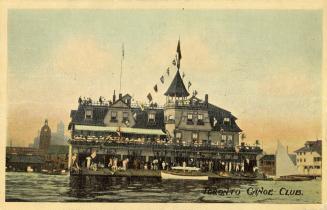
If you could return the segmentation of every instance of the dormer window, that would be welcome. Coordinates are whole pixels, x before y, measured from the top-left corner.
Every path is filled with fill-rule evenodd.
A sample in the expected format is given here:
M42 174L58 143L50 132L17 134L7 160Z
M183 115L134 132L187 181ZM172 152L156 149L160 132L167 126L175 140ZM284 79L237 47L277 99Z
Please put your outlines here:
M92 119L93 112L91 111L93 110L86 110L85 113L85 119Z
M176 132L176 139L181 139L182 135L182 133L180 132Z
M117 112L116 111L112 111L111 114L111 122L117 122Z
M224 124L229 124L230 122L230 118L226 117L224 119Z
M149 113L148 118L149 122L154 122L155 120L155 114L153 113Z

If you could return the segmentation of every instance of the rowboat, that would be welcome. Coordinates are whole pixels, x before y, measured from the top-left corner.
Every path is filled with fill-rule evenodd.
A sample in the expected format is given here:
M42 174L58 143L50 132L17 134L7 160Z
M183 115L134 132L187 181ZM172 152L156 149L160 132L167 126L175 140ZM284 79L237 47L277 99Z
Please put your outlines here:
M172 167L172 170L170 171L161 171L161 178L164 179L170 179L191 180L208 180L208 175L199 172L200 169L195 167Z

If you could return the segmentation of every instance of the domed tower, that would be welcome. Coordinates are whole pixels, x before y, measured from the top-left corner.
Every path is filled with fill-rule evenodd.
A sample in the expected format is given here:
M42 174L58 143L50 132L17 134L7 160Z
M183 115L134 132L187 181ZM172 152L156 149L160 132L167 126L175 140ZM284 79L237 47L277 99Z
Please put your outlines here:
M44 124L42 128L41 129L40 136L40 140L39 149L43 150L46 154L50 145L51 137L51 130L49 126L48 125L48 120L46 119Z

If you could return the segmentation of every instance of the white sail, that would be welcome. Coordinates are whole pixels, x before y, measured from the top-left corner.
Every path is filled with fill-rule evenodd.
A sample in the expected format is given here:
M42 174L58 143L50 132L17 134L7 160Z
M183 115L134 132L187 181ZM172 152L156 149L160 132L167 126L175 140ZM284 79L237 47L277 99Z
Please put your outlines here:
M276 177L294 175L298 174L296 166L295 166L290 158L286 149L279 141L278 144L276 152Z

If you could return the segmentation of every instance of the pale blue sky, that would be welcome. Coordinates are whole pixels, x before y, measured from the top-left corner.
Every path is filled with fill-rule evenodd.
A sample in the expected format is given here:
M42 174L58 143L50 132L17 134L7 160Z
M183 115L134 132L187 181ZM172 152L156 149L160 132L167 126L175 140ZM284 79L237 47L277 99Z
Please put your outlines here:
M290 143L294 148L307 140L320 137L321 93L321 61L322 47L321 11L227 10L66 10L10 10L8 20L9 86L10 102L9 136L20 144L30 143L46 116L52 121L53 126L61 119L68 124L70 109L77 107L77 98L81 95L97 98L100 94L110 99L113 90L119 87L119 78L121 47L123 41L125 46L125 57L122 90L134 95L137 100L146 100L146 96L155 84L159 84L159 78L170 64L175 52L178 38L180 37L183 58L181 68L186 74L185 80L193 83L190 91L197 90L200 98L207 92L211 102L230 111L239 118L238 123L246 133L250 142L259 139L272 148L277 139ZM159 86L159 93L153 95L156 101L163 102L163 96L166 86ZM16 133L13 128L18 120L23 131ZM17 120L20 114L16 110L26 113L26 118ZM29 136L24 141L21 136Z

